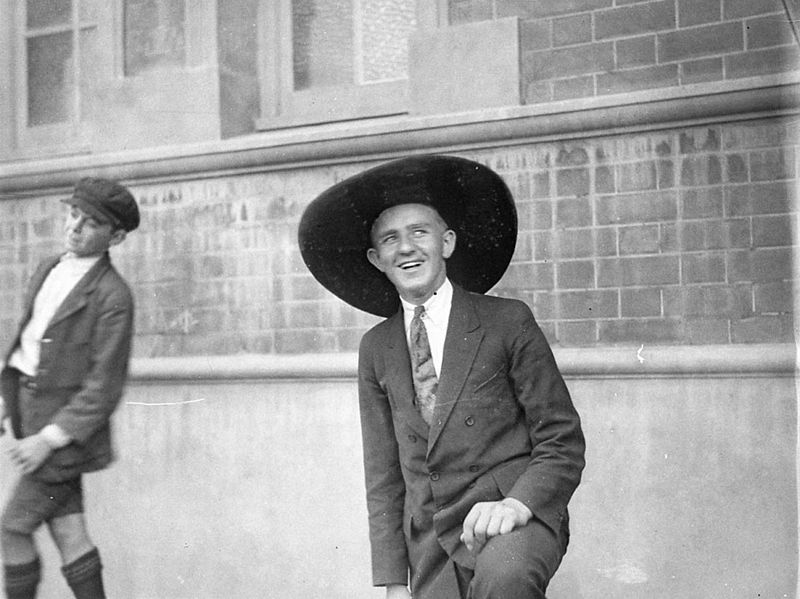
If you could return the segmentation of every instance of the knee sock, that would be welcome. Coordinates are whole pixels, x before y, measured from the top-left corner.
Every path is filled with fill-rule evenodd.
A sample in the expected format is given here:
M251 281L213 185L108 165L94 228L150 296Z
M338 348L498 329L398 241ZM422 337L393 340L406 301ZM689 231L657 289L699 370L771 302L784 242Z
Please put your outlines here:
M62 567L62 572L76 599L105 599L101 572L102 566L98 550L94 548L74 561Z
M37 557L34 561L24 564L4 565L4 579L6 595L8 599L34 599L41 576L41 567L39 559Z

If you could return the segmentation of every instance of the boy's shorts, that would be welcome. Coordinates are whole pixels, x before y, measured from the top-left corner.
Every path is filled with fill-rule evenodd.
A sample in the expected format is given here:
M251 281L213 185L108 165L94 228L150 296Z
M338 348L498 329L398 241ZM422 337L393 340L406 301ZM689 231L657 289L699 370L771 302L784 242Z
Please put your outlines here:
M24 534L31 534L43 523L58 517L83 512L83 494L81 477L62 482L54 483L43 482L28 475L23 475L19 480L15 489L7 501L2 517L2 529Z

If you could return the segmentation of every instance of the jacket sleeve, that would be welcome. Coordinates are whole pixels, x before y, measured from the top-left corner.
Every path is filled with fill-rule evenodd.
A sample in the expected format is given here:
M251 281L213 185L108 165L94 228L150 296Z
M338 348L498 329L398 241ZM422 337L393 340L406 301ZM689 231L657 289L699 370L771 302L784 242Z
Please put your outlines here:
M557 531L566 513L567 504L579 482L584 465L585 442L579 418L549 346L528 307L524 306L520 326L511 346L510 375L516 396L524 410L532 447L528 465L516 482L508 495L523 502L537 518Z
M53 417L52 423L58 426L78 444L83 444L101 427L106 424L122 396L127 377L133 326L133 301L129 290L123 282L113 288L100 290L97 317L89 341L89 366L79 389Z
M393 584L407 584L409 566L403 528L405 486L401 470L389 399L375 372L373 338L370 332L363 337L359 351L359 403L361 422L369 529L371 548L373 585L378 586Z

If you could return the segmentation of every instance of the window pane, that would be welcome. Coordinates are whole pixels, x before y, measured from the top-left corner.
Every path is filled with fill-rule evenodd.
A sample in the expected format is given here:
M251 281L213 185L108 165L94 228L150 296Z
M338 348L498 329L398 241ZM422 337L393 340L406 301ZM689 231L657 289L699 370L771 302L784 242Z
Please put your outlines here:
M353 65L353 39L352 0L293 0L292 5L294 89L299 90L315 87L352 84L354 80Z
M28 73L28 125L38 125L69 121L72 116L72 101L74 85L72 33L67 32L31 38L27 40Z
M79 0L79 18L82 23L86 23L87 22L92 23L98 20L98 11L97 0Z
M221 131L223 138L252 132L260 113L259 78L258 68L259 52L258 24L259 0L227 0L219 3L217 8L218 30L218 49L220 72L220 107Z
M32 29L58 25L62 25L69 24L71 20L71 12L72 0L27 0L27 9L26 16L27 28Z
M185 62L185 17L184 0L126 0L124 9L125 51L125 75L134 75L154 68L166 66L183 66Z
M97 65L102 59L102 51L98 46L98 36L96 27L89 27L81 30L79 36L79 57L80 85L79 89L80 105L80 120L90 120L93 111L92 102L95 96L93 88L97 70Z
M407 77L408 37L416 26L416 0L361 0L359 21L360 41L358 55L360 64L359 75L359 83L365 83L403 79Z

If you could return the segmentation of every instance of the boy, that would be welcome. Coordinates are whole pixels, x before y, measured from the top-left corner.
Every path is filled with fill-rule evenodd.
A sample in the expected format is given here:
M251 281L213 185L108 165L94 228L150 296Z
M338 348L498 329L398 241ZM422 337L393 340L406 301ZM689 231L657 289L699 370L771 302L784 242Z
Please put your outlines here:
M484 295L503 275L514 251L518 224L513 199L500 176L481 164L452 156L417 156L386 163L341 182L324 192L307 207L299 226L300 251L313 275L328 289L358 309L387 318L363 335L359 351L359 396L374 586L385 586L388 599L544 599L546 588L566 552L569 535L567 505L582 475L585 444L579 418L550 349L528 306L517 300Z
M22 474L3 511L0 534L7 599L34 599L42 571L32 533L45 522L62 557L62 572L77 599L105 598L99 553L89 537L83 514L82 473L105 468L112 460L110 418L121 397L127 374L133 327L133 302L130 289L111 264L108 252L138 226L140 218L137 205L129 190L115 182L98 178L83 178L76 184L72 197L61 201L69 205L64 230L65 253L42 261L32 278L25 304L25 312L0 372L0 424L8 417L16 442L8 453Z

